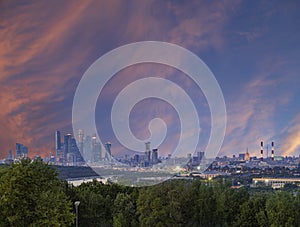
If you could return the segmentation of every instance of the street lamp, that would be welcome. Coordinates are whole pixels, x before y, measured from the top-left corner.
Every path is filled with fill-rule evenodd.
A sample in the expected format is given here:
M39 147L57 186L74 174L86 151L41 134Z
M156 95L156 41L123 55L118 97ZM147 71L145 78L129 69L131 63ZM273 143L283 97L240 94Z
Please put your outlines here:
M75 201L74 203L76 211L76 227L78 227L78 207L80 203L80 201Z

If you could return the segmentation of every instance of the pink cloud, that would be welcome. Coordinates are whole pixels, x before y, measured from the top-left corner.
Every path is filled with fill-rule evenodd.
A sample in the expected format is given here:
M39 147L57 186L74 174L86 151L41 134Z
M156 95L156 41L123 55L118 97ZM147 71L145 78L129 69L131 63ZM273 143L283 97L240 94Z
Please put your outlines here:
M281 144L281 146L280 148L283 153L283 155L298 155L300 150L300 114L298 114L283 131L282 133L285 135L286 135Z

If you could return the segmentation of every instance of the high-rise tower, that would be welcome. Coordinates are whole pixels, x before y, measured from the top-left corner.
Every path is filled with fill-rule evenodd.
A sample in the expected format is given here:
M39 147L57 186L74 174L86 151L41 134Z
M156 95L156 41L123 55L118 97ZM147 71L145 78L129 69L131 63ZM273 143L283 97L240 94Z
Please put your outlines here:
M82 129L79 129L78 132L78 148L81 154L81 155L85 156L84 151L84 133Z
M145 152L146 160L144 161L150 162L151 154L150 146L150 142L146 142L145 145Z
M92 139L90 135L88 135L85 137L84 144L84 156L86 161L92 161L92 146L91 148L92 143Z
M62 148L61 135L60 131L57 130L55 133L55 146L56 154L56 158L61 161L64 159L64 156Z
M17 143L16 144L16 158L20 159L25 158L29 157L28 156L28 147L24 146L23 144Z
M67 158L67 154L70 153L71 153L72 147L72 140L71 142L72 135L70 134L66 134L68 135L64 135L64 145L63 154L65 161Z
M60 131L57 130L55 133L55 147L56 151L61 150L61 136Z
M111 144L112 143L108 142L106 143L105 144L105 150L106 148L105 159L107 161L111 161Z
M159 163L158 162L158 149L153 149L152 152L152 161L151 159L152 163L153 164Z

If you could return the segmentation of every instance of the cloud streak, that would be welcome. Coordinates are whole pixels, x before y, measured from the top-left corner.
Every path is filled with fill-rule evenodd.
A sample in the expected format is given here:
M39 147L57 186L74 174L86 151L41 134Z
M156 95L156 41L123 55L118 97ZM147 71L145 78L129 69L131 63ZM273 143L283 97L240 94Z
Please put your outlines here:
M288 115L282 109L290 109L291 101L299 89L298 65L292 58L299 55L299 48L295 45L289 47L289 39L298 41L299 33L293 27L295 11L287 7L281 12L279 7L267 4L258 5L236 1L226 2L220 1L216 2L198 1L181 2L165 1L130 2L116 1L103 2L97 1L75 1L62 3L58 1L32 1L23 3L3 0L0 5L0 131L1 157L5 157L9 148L14 148L16 142L25 143L34 154L47 154L54 149L53 131L60 129L64 132L71 131L71 112L73 96L77 85L83 73L95 60L108 51L128 43L146 40L157 40L175 43L191 50L205 60L215 73L217 78L224 89L228 113L228 127L225 142L221 154L239 153L249 147L254 155L261 139L267 141L276 138L276 132L281 131L288 135L281 141L279 149L285 154L297 154L298 145L295 141L299 136L297 124L299 120L297 103L294 111ZM179 83L200 107L199 112L203 119L204 133L209 134L209 113L203 95L195 89L193 82L171 68L146 65L125 69L109 82L102 95L103 100L99 103L104 108L99 111L99 116L105 120L116 94L125 86L134 80L147 76L159 76ZM155 106L151 113L155 116L160 110L169 124L176 123L176 118L168 113L169 109ZM143 133L144 122L135 122L138 135L146 136L147 132ZM145 112L137 110L136 120L144 119ZM178 130L175 126L174 135L170 135L170 140L178 138ZM275 119L288 126L284 131ZM236 63L244 56L248 56L243 64ZM224 64L240 70L227 72L228 67ZM175 145L171 143L164 145L170 149ZM274 19L280 15L281 23ZM259 20L255 16L259 8ZM260 20L264 21L259 27Z
M300 151L300 114L298 114L289 124L282 132L282 134L284 137L283 141L281 144L281 150L283 151L283 155L291 155L298 156Z

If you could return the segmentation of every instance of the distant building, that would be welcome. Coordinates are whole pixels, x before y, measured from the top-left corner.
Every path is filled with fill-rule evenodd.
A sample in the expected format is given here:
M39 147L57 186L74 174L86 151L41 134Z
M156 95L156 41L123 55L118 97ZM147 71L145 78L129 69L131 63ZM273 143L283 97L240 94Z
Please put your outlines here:
M61 135L60 131L57 130L55 133L55 146L56 154L56 158L58 162L63 162L64 158L64 153L62 148Z
M300 179L298 178L253 178L253 187L256 187L261 183L267 186L270 186L275 189L276 188L283 188L285 184L294 184L299 185L300 183Z
M146 142L145 145L145 151L150 151L150 142Z
M84 155L84 133L82 129L79 129L78 132L78 142L77 140L78 144L78 147L81 154L82 155Z
M245 160L245 155L246 154L243 153L239 154L239 160Z
M28 147L24 146L23 144L17 143L16 144L16 158L18 159L27 158L28 156Z
M246 161L250 161L250 153L249 155L248 148L245 154L244 160Z
M92 150L92 137L88 135L88 136L85 137L84 144L84 156L86 161L92 161L92 154L91 156Z
M140 157L137 153L135 156L134 154L134 163L137 164L140 162Z
M109 142L105 143L105 151L106 149L105 157L106 162L107 161L111 161L111 144L112 143Z
M203 152L197 152L198 161L201 162L201 161L204 157L205 153Z
M71 134L66 134L68 135L64 135L64 142L63 146L64 150L63 148L64 159L66 160L70 159L67 157L69 152L70 154L71 152L72 143L71 138L72 138Z
M98 162L102 160L102 154L101 143L99 142L95 142L93 150L93 155L92 153L93 157L93 161L95 162Z
M152 161L151 159L152 163L153 164L159 163L158 162L158 149L153 149L152 152Z
M11 148L8 153L8 155L7 159L9 159L13 160L13 154Z
M84 163L84 160L78 147L76 141L76 139L72 137L72 134L68 134L63 136L63 144L61 141L61 136L60 131L56 131L55 134L56 154L56 156L50 157L49 160L51 162L55 162L63 164L71 164L71 165Z
M55 133L55 145L56 151L61 150L61 136L60 131L57 130Z
M71 153L73 153L75 157L75 158L74 162L79 163L83 163L84 161L84 160L77 145L76 140L75 138L71 138Z
M146 142L145 145L145 161L149 163L150 161L151 155L150 142Z
M5 160L5 164L10 165L13 163L14 159L13 155L12 150L9 150L8 155Z

